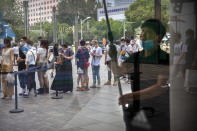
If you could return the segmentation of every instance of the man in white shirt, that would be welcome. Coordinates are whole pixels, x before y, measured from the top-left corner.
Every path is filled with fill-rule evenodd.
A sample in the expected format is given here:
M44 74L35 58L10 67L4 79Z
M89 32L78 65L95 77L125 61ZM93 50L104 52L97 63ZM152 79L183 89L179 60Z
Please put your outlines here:
M126 53L127 48L126 41L125 43L125 39L123 36L120 41L120 45L121 46L117 47L118 55L117 54L118 58L118 62L120 66L125 60L127 56L126 55L127 51Z
M36 62L36 49L37 48L33 47L33 42L31 41L29 41L28 44L30 48L27 53L26 56L26 62L25 60L26 66L26 70L29 71L27 77L28 75L27 80L27 90L25 94L23 95L28 96L30 91L31 91L32 88L34 88L34 95L37 96L36 87L35 77L35 73L33 69L37 66L35 66Z
M135 52L142 51L142 49L139 44L138 42L140 42L136 39L134 39L130 41L130 45L128 46L128 50L130 54L137 53Z
M103 48L99 47L98 42L97 40L93 40L92 42L94 47L92 49L90 52L90 53L92 57L91 65L92 67L93 81L93 85L89 88L93 88L100 87L100 72L99 74L100 70L100 63L102 55L102 49ZM96 79L97 77L98 85L99 86L96 86Z

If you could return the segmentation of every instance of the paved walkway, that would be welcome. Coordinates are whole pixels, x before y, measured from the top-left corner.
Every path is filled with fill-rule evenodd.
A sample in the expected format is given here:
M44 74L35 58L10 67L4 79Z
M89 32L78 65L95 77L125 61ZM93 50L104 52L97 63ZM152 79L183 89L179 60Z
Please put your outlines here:
M125 129L123 120L121 107L118 104L118 99L119 95L117 87L109 86L103 86L99 89L91 89L86 92L76 92L76 68L75 65L73 69L74 81L74 93L59 94L63 96L63 99L55 100L50 97L56 95L51 90L49 95L39 95L36 97L33 96L33 92L29 98L25 98L19 97L19 107L25 110L24 112L19 114L10 114L9 111L14 108L14 100L0 100L0 131L124 131ZM101 72L102 86L107 79L107 71L106 67L102 64L101 68ZM150 65L143 65L142 69L146 69L145 66L156 70L155 74L154 72L151 77L143 76L144 80L150 79L154 79L154 78L161 68L154 68ZM122 81L123 93L130 92L130 85L125 82L126 81ZM91 69L89 69L90 83L92 83ZM52 81L50 78L50 85ZM37 88L38 86L38 80L37 82ZM18 88L20 90L19 85Z

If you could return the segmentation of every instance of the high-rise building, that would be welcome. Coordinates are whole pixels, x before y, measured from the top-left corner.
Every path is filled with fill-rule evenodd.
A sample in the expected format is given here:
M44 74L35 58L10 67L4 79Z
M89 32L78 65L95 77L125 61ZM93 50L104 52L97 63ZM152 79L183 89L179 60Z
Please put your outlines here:
M43 22L52 22L52 9L54 6L57 7L58 3L60 0L27 0L25 1L29 1L28 4L28 12L29 24L30 26L34 26L36 23ZM22 7L23 4L21 3L25 0L17 0Z
M106 5L109 7L119 6L132 3L133 2L137 0L106 0ZM103 4L103 0L96 0L101 3L102 6Z

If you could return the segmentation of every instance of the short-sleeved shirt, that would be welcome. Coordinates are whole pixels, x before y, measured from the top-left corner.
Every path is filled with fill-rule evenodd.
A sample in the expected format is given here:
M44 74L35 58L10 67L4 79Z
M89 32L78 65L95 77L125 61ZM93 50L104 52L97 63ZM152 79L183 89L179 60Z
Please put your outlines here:
M102 56L102 48L100 47L96 47L98 48L94 47L91 51L91 55L92 54L96 53L94 54ZM99 66L100 64L101 57L94 57L93 55L92 59L91 64L95 66Z
M136 44L130 44L128 47L128 51L131 52L132 51L134 53L138 52L138 45Z
M82 69L84 69L85 65L85 62L89 61L89 58L90 56L87 48L82 48L78 49L76 56L77 60L78 58L77 65L77 66L81 68Z
M47 59L47 49L43 48L38 48L37 53L37 55L40 55L38 63L42 64L47 62L46 57Z
M65 56L69 57L74 55L74 53L72 49L70 48L69 48L65 50L62 49L61 51ZM66 59L65 58L63 62L71 62L71 60Z
M18 48L19 50L18 46L14 46L16 47L13 47L14 51L15 52L13 53L18 55L19 53L19 52Z
M181 61L179 62L181 63L177 63L182 54L185 54L187 51L187 45L186 45L181 42L182 43L175 43L174 48L174 53L173 64L185 64L185 57L183 57Z
M29 65L35 65L36 55L36 48L32 47L28 50L28 51L26 55L26 65L28 61Z
M122 45L120 46L116 46L118 54L117 53L118 59L119 64L124 62L125 60L125 58L122 54L121 56L121 51L124 51L126 54L127 46L126 45Z

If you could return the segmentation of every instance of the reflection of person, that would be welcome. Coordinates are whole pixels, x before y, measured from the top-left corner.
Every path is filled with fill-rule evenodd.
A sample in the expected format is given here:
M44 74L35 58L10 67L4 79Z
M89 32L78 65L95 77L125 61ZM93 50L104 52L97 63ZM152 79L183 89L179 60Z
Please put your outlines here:
M11 43L10 39L6 38L4 41L4 49L2 50L2 54L1 67L2 65L1 70L2 72L6 72L13 71L14 57L14 52L12 48L11 47ZM6 81L7 74L3 74L2 77L3 92L3 96L2 99L6 99L4 98L9 97L9 99L12 99L12 95L14 94L14 86L12 85L8 85L7 80Z
M165 28L162 23L158 20L154 19L149 19L143 23L141 27L142 29L141 35L140 39L141 38L144 51L139 54L144 53L145 57L148 58L152 56L157 50L158 43L160 43L161 39L162 39L166 32ZM162 88L162 84L166 83L165 77L163 76L158 76L158 78L157 83L156 83L153 85L142 90L130 93L124 95L119 98L119 104L122 105L128 104L135 99L145 99L152 98L152 97L160 95L162 93L163 93L169 89L167 88ZM116 57L117 53L116 49L114 45L111 45L110 48L110 53L109 53L112 59L112 70L117 77L119 77L125 73L132 70L128 70L124 68L130 68L132 69L132 64L127 61L127 60L123 63L121 67L119 66L118 65ZM125 116L126 118L125 120L127 131L130 131L131 127L131 121L132 117L130 116ZM130 67L127 66L130 65Z
M72 92L73 90L73 82L72 69L72 65L71 61L73 58L74 51L73 53L72 49L68 48L68 43L66 43L62 45L62 49L59 53L60 56L59 57L57 62L55 62L56 66L56 75L53 81L51 88L52 90L63 91L65 93L69 91Z
M173 62L173 66L174 65L172 74L173 78L181 73L182 76L184 76L185 72L185 55L187 52L187 47L181 40L181 35L180 33L176 33L175 36L174 52Z
M105 85L111 85L111 79L112 75L111 68L111 59L108 53L109 51L109 43L108 45L107 43L106 48L104 52L105 60L105 65L107 65L108 73L108 81L103 84ZM117 82L115 76L114 77L114 81L113 86L117 86Z
M185 43L187 46L186 58L185 56L186 60L186 64L187 68L192 68L192 66L195 56L194 58L195 54L196 50L197 52L197 45L196 41L194 37L194 31L192 29L188 29L185 33L186 37L186 41Z

